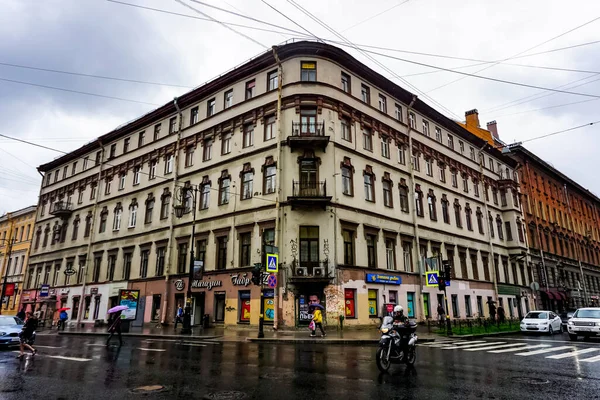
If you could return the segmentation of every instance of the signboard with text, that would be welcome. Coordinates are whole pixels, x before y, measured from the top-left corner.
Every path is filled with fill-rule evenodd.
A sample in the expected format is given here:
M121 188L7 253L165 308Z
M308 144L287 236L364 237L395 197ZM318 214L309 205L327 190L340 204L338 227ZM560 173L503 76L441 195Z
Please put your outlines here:
M365 283L377 283L384 284L399 285L403 282L400 276L391 275L383 274L376 274L366 273Z
M48 297L49 293L49 285L41 285L41 287L39 293L39 297Z
M135 320L137 316L137 312L139 303L139 297L140 291L136 290L122 289L119 296L120 303L119 304L128 308L122 311L121 317L122 319Z

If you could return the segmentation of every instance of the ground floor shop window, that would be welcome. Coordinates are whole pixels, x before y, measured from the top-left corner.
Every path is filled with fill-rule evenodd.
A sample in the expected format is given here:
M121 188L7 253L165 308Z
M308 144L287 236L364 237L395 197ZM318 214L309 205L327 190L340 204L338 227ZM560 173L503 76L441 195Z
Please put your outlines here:
M471 296L469 295L465 295L465 308L466 316L468 317L472 317L471 300Z
M406 315L410 318L414 318L415 316L415 310L414 303L415 293L413 292L408 292L407 295L407 306Z
M263 291L264 313L264 323L273 323L275 315L274 300L274 290L271 289Z
M250 291L239 291L239 311L240 309L239 318L239 323L250 323L250 318L251 308Z
M398 304L397 299L397 295L398 295L397 291L393 290L390 290L389 293L389 303Z
M429 296L429 293L423 293L424 310L425 314L425 318L427 319L431 317L430 294Z
M508 298L508 306L510 318L513 318L514 316L513 300L512 298Z
M224 322L225 306L225 293L223 292L218 292L214 294L215 314L215 322Z
M525 300L525 309L527 313L530 311L529 304L529 302L527 298Z
M71 320L77 320L79 311L80 301L80 297L74 297L72 298L73 304L72 311Z
M85 303L84 311L84 315L83 319L89 319L91 302L91 297L87 296L84 301Z
M99 316L99 312L100 308L101 297L97 296L94 300L95 300L94 306L93 319L96 320L97 320Z
M477 306L479 317L483 317L484 316L483 305L482 296L477 296Z
M355 305L356 299L355 301L356 290L354 289L345 289L345 317L348 318L356 318L356 309Z
M459 312L458 299L456 294L452 294L454 295L451 295L451 300L453 317L455 318L459 318L460 316Z
M377 317L378 304L378 290L374 289L369 289L368 292L369 317Z
M155 321L161 320L160 319L161 299L161 295L159 294L155 294L154 296L153 294L152 309L152 320Z

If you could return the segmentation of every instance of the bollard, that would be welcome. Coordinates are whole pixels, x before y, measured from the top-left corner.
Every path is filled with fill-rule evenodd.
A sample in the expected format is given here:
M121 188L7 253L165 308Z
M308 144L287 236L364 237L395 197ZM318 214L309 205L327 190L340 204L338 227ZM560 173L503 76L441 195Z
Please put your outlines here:
M340 326L340 330L343 331L343 325L345 317L344 315L340 315L339 318Z

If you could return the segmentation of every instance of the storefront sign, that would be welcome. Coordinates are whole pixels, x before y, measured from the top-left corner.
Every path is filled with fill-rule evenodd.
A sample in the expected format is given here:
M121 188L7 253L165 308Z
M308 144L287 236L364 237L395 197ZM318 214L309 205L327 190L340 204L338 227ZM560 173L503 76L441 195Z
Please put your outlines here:
M139 302L139 290L125 290L121 289L119 295L120 305L128 307L127 309L122 311L121 317L122 319L135 320L137 316L137 310Z
M185 283L183 279L179 279L174 282L174 283L176 290L181 291L183 291L185 287Z
M90 294L93 295L97 295L98 293L98 288L96 287L94 287L90 289Z
M62 289L61 288L59 294L62 295L68 295L69 293L69 289L65 288Z
M365 278L366 283L377 283L386 284L399 285L403 282L400 276L380 274L366 274L366 280Z
M251 281L249 277L248 279L247 273L243 273L245 274L230 274L233 286L243 286L245 287L249 285Z
M65 269L64 274L67 276L71 276L75 274L76 274L76 270L72 268L68 269Z
M49 285L41 285L40 291L39 293L39 297L48 297L49 293Z
M8 283L10 284L6 284L4 295L7 296L12 296L14 295L15 285L14 283Z
M206 289L210 290L214 287L219 287L223 286L221 280L196 280L192 281L192 288L201 289Z
M202 264L205 263L201 260L195 260L193 264L194 265L193 276L194 279L201 279L202 277L202 273L204 265Z

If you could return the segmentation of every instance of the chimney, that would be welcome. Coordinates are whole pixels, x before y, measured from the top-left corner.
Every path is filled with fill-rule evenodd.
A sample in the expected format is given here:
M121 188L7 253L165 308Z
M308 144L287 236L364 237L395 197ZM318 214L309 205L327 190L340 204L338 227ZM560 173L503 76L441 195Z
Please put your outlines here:
M473 109L465 112L466 124L467 127L474 127L479 128L480 126L478 115L478 111L477 109Z
M495 120L487 123L487 129L492 135L495 139L500 140L498 133L497 127L497 123Z

